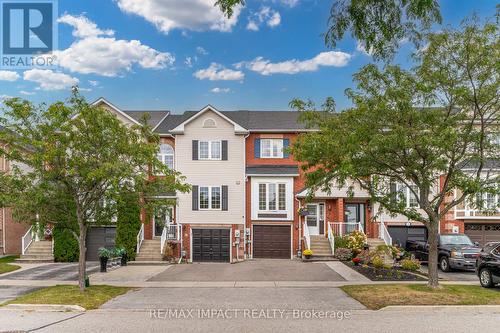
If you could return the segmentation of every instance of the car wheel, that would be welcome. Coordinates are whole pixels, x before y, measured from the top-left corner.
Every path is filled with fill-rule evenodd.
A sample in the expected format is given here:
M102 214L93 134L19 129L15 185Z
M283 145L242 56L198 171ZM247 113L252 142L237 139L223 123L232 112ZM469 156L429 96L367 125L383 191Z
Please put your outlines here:
M450 270L449 260L446 256L442 256L439 261L439 265L440 269L444 272L449 272Z
M481 286L486 288L490 288L494 286L491 273L488 269L484 268L482 269L481 270L479 276Z

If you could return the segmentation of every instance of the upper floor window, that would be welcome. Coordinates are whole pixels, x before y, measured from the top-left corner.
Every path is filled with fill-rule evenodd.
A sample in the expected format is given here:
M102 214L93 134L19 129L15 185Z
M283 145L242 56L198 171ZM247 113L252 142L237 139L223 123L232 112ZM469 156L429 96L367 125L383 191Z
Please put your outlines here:
M418 198L417 194L419 193L419 188L415 185L411 185L409 187L404 184L398 183L391 183L391 192L395 194L398 201L405 203L407 208L418 208L419 206Z
M282 183L259 183L259 211L286 211L286 184Z
M199 152L198 158L201 160L221 160L222 152L222 146L221 141L199 141L198 154Z
M173 147L168 144L161 144L160 146L160 150L158 154L157 153L157 158L163 163L170 169L174 169L174 151Z
M260 148L261 154L260 158L283 158L283 139L261 139L260 142L261 147Z
M209 187L211 186L199 186L199 210L221 210L221 187L217 186Z

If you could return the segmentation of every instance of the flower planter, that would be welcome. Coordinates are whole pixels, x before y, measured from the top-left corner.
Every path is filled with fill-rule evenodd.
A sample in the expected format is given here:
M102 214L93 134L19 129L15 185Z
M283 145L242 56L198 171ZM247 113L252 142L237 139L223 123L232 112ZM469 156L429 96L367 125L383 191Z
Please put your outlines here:
M121 258L121 266L127 266L128 257L126 253L124 253Z
M305 255L306 260L307 259L310 259L311 257L311 255Z
M107 268L108 260L110 258L104 257L100 257L100 272L107 272Z

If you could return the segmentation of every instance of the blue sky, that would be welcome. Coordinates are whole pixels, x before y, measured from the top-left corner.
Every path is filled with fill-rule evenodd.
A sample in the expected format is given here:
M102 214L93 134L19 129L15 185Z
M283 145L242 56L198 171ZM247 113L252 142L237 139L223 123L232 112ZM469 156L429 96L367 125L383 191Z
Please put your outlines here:
M168 109L175 113L199 109L209 103L222 110L242 109L259 110L287 110L289 101L295 97L313 100L320 103L328 96L334 97L340 110L350 104L343 91L352 85L351 75L373 59L356 48L356 40L346 37L335 50L325 48L323 36L332 0L249 0L231 21L224 20L218 11L209 5L215 0L59 0L59 50L56 54L60 65L50 70L32 70L0 71L0 97L18 96L37 102L51 102L67 98L71 84L77 83L90 102L102 96L123 109ZM495 12L496 2L491 0L447 0L440 3L445 24L456 25L466 16L475 11L482 17L491 17ZM409 56L412 46L406 42L394 62L410 67Z

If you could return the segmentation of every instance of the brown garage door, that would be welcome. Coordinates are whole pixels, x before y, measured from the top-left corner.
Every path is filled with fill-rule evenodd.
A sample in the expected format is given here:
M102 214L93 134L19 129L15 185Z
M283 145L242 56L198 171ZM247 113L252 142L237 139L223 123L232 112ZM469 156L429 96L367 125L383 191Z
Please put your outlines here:
M489 242L500 241L500 224L465 224L465 234L467 234L473 242L478 242L481 246Z
M253 257L258 258L291 259L291 237L290 226L272 226L254 225L253 230Z

